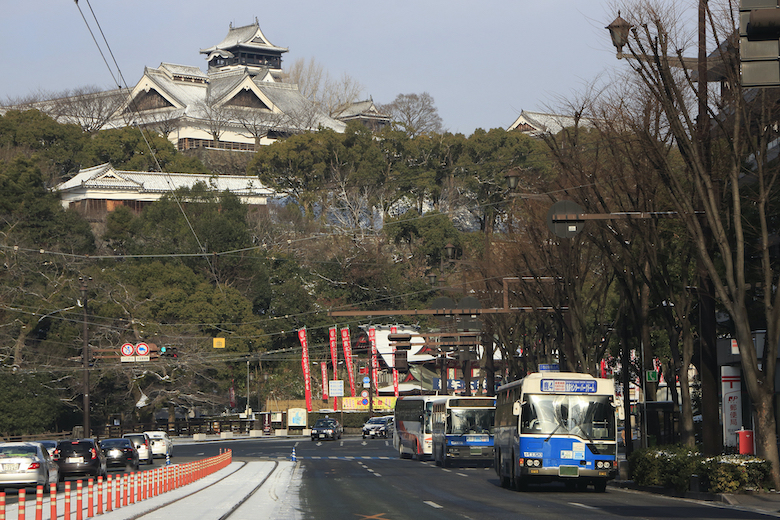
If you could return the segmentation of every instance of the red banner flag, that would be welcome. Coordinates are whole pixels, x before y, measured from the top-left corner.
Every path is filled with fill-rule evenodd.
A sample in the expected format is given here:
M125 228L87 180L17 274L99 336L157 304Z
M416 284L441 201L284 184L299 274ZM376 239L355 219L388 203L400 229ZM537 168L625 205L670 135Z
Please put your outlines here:
M329 340L331 355L332 364L333 368L334 380L338 380L338 361L337 330L336 326L329 328ZM338 397L334 396L334 404L333 406L334 410L338 409Z
M298 330L298 335L302 348L302 365L304 380L305 394L307 410L308 412L312 411L311 380L309 355L308 350L308 346L305 327Z
M327 402L329 398L328 395L328 371L326 362L321 362L322 380L322 400Z
M391 359L393 360L393 380L394 394L396 398L399 397L399 389L398 372L395 366L395 356L396 348L397 347L393 346ZM392 325L391 330L391 334L397 334L397 327Z
M379 367L378 362L377 353L376 332L375 327L369 327L369 341L371 349L371 355L372 377L374 388L378 391L379 388L378 383L378 371Z
M348 373L351 393L351 397L356 397L355 385L355 381L352 364L352 355L350 339L349 328L341 328L341 334L344 352L346 368Z

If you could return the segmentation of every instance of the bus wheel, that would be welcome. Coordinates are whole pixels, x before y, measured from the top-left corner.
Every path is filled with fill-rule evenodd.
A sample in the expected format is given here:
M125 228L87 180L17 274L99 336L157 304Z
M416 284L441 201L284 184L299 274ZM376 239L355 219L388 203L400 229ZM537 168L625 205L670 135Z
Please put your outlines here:
M511 480L509 477L502 475L499 476L500 480L500 484L502 488L509 489L511 486Z
M438 450L437 451L435 447L434 450L434 455L433 453L435 464L438 466L442 466L442 461L439 459Z
M447 468L449 464L446 455L446 448L443 448L441 452L441 465L443 468Z
M407 458L407 456L405 452L404 453L403 445L401 444L399 444L399 458L403 459Z
M607 485L607 480L605 479L601 479L603 480L598 480L594 482L594 488L596 492L602 493L606 491Z
M517 491L523 492L527 490L527 481L521 477L515 477L514 480L514 486Z

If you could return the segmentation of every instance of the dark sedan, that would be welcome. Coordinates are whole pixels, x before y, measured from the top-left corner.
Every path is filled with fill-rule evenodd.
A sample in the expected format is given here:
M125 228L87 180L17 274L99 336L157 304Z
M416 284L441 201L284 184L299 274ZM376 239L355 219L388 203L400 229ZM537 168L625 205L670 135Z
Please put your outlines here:
M139 467L139 456L138 452L130 439L124 438L111 438L100 441L100 446L106 459L106 464L107 468L119 467L137 471Z
M339 422L334 419L326 418L318 419L312 427L311 434L312 441L319 439L330 439L335 440L341 438L343 433L343 429Z
M92 439L78 439L76 440L67 440L59 441L54 457L60 470L60 478L72 476L91 476L95 477L100 476L107 477L106 459L96 441Z

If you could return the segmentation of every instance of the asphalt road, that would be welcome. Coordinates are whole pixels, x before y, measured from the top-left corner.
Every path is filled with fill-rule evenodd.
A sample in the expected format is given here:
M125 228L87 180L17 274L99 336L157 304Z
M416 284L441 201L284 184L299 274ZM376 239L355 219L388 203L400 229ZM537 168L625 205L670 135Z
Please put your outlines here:
M337 441L312 441L308 439L279 439L273 438L180 445L175 446L175 463L217 454L221 448L232 448L234 460L244 461L289 459L294 446L301 470L298 512L300 518L327 519L373 518L386 520L412 518L514 519L518 518L555 519L573 517L589 519L620 518L664 519L674 518L739 519L776 517L717 503L701 502L612 488L603 493L592 491L568 491L560 484L529 486L529 491L521 492L501 488L492 468L470 467L440 468L433 463L398 458L391 442L383 439L364 440L357 436L349 436Z

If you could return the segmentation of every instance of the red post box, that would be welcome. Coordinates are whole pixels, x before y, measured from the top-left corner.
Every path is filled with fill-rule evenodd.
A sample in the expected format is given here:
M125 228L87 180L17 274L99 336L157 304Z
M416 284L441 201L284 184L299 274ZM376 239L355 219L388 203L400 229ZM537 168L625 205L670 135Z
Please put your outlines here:
M744 454L753 455L755 452L754 447L753 430L743 430L738 430L739 444L739 454Z

